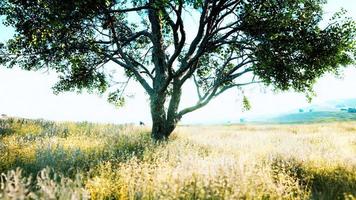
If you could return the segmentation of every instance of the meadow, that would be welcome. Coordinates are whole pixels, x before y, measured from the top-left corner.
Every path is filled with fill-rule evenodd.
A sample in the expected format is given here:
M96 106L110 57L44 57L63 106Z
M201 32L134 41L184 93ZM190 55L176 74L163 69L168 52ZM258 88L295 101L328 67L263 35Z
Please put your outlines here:
M42 120L9 119L0 121L0 199L208 199L356 199L356 121L286 125L270 124L215 126L179 126L168 142L154 143L150 138L148 127L102 124L42 121Z

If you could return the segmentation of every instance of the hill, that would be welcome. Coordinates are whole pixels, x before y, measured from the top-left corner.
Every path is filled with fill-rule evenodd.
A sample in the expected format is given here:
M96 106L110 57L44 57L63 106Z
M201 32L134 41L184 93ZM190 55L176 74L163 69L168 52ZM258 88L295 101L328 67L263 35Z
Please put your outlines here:
M309 106L300 108L289 112L273 116L262 117L249 120L249 122L275 123L302 123L321 122L344 121L349 121L356 120L356 113L351 113L347 111L350 108L356 108L356 99L342 99L338 100L328 101L316 104L313 104Z
M342 111L315 111L311 112L307 112L295 113L287 114L276 117L267 120L270 122L285 123L298 123L319 122L324 122L341 121L345 121L356 120L356 113L350 113Z

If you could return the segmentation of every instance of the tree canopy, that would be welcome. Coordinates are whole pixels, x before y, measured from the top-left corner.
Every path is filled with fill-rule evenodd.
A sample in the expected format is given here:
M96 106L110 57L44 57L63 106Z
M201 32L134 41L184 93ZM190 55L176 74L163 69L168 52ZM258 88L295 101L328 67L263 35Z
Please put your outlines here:
M259 82L281 90L293 89L299 92L309 93L315 81L326 72L337 72L340 67L352 64L355 60L355 51L356 26L353 20L345 17L343 11L337 12L327 25L322 26L324 0L134 0L3 0L0 4L0 14L6 16L5 25L15 27L16 32L13 38L0 46L0 63L9 67L18 66L27 70L51 69L58 73L60 80L54 87L55 92L87 89L100 92L111 91L108 101L122 103L122 84L107 67L107 63L114 63L125 71L126 76L139 82L150 97L153 124L152 133L155 139L167 138L183 115L198 109L207 104L215 97L229 89ZM180 108L181 89L188 79L195 83L198 99L196 104L186 108Z

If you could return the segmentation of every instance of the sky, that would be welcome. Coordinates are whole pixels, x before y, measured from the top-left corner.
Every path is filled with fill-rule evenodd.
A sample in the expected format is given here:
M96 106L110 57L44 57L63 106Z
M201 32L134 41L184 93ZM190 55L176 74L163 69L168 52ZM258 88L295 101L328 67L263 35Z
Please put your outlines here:
M133 83L128 86L127 91L132 97L128 99L124 107L118 108L108 103L105 96L100 96L95 94L67 92L54 95L51 88L57 80L56 74L43 72L34 72L24 71L16 68L12 69L6 69L0 65L0 113L18 117L33 118L39 118L60 121L86 121L106 123L136 123L142 121L148 124L151 122L150 115L148 97L141 88L137 84ZM297 111L298 109L309 105L304 94L292 92L281 92L277 93L268 88L259 85L255 85L245 89L244 93L248 98L253 108L249 111L242 112L242 96L241 91L232 90L225 93L213 100L203 108L187 115L182 119L182 123L219 123L231 121L239 121L240 118L244 118L273 115L280 113ZM356 66L349 66L344 71L342 78L327 74L316 82L314 89L317 95L310 104L318 104L332 100L354 98L356 98ZM356 20L356 0L329 0L328 4L324 7L325 17L328 18L342 7L348 10L348 15L352 17ZM183 89L182 108L193 105L197 99L191 97L194 92L189 84ZM0 25L0 41L6 40L13 34L13 30Z

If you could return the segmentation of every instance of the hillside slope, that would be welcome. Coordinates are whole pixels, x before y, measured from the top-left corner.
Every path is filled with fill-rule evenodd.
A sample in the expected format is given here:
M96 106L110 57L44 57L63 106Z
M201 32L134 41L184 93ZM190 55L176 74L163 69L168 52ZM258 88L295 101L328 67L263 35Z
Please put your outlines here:
M339 111L318 111L314 112L309 112L295 113L283 115L273 118L272 118L268 120L272 122L287 123L295 123L316 122L322 122L343 121L347 121L356 120L356 113L351 113Z

